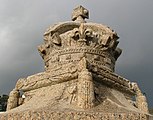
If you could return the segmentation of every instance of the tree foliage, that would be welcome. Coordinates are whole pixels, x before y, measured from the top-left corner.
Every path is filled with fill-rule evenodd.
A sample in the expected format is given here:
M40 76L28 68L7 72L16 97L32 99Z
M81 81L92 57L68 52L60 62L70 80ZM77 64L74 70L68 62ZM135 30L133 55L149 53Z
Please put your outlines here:
M0 111L6 111L7 103L7 99L8 101L9 96L4 94L5 95L0 96Z

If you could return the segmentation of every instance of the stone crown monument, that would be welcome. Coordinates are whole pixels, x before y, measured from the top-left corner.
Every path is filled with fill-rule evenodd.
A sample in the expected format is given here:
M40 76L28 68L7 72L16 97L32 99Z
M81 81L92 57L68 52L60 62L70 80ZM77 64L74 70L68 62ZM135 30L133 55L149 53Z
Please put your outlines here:
M117 33L112 30L108 27L101 24L93 23L88 23L84 20L89 17L89 11L80 5L79 7L75 8L72 14L72 21L56 24L48 28L44 35L44 43L38 47L38 50L45 63L45 71L28 77L19 79L16 84L15 88L10 92L7 109L7 112L1 115L0 119L9 119L13 118L41 120L45 119L48 120L54 120L58 119L65 120L69 119L70 120L109 120L147 120L151 116L148 112L148 107L145 96L141 92L137 84L130 81L114 73L115 67L115 63L122 51L121 49L117 47L119 42Z

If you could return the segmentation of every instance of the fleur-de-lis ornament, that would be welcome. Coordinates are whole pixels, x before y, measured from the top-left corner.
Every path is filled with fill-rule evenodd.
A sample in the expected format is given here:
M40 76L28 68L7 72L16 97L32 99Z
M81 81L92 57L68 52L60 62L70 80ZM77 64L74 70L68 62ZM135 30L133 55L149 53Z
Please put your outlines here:
M90 29L86 29L84 25L84 23L81 23L79 28L76 28L72 31L74 31L73 34L72 38L73 36L74 40L78 41L77 42L77 45L81 47L82 46L86 46L87 44L87 43L91 40L89 39L93 37L92 30Z

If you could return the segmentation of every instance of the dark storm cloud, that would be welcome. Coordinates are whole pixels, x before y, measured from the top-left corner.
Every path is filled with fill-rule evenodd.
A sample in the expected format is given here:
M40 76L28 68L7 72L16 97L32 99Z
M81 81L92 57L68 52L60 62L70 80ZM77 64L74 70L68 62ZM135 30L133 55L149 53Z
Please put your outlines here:
M153 93L153 86L152 73L153 63L152 65L153 57L153 18L152 14L153 8L153 1L151 0L143 1L145 0L136 0L132 1L126 0L109 0L105 1L99 0L94 1L74 0L31 0L33 1L28 0L24 1L18 0L9 1L11 0L0 0L0 54L1 58L0 65L0 94L7 93L14 88L17 79L21 77L25 77L32 74L43 71L43 62L37 51L37 46L43 42L43 34L47 27L48 27L52 24L57 23L61 21L65 21L70 20L71 16L72 9L78 5L82 5L87 8L90 12L90 18L88 21L98 22L109 26L113 29L118 33L120 37L119 41L120 41L119 47L123 49L123 52L120 58L118 59L116 67L116 72L128 79L132 81L137 81L143 92L145 92L147 96L150 106L153 107L152 99Z

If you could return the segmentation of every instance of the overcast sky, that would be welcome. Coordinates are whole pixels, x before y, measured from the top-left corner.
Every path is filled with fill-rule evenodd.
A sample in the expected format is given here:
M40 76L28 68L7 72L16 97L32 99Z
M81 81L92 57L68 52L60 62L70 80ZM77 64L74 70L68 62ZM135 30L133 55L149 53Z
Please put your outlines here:
M90 19L87 21L93 22L100 23L108 26L115 30L118 34L120 38L119 40L120 42L119 47L123 49L123 53L119 58L116 65L116 72L122 76L132 81L136 81L139 85L141 89L146 95L149 103L149 107L153 107L153 61L153 0L87 0L23 0L0 0L0 66L0 95L4 94L8 94L14 87L18 79L22 77L26 77L33 74L40 72L44 70L44 65L42 60L37 50L37 46L43 43L43 34L48 27L53 24L58 22L67 21L71 20L71 13L74 8L79 5L82 5L90 11Z

